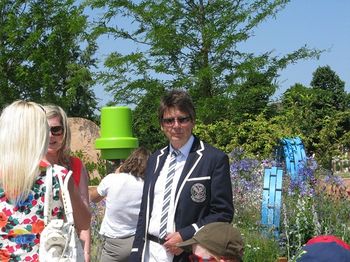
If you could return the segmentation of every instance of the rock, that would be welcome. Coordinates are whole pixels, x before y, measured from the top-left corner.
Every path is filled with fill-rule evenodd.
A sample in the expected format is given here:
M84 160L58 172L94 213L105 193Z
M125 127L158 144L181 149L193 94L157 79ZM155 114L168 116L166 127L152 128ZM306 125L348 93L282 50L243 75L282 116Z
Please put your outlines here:
M71 152L81 151L84 156L83 162L91 162L98 163L100 158L100 151L95 148L95 141L100 135L99 126L90 120L82 118L76 117L68 117L68 123L71 130ZM94 174L90 174L90 179L94 177L98 176L97 170L92 173Z

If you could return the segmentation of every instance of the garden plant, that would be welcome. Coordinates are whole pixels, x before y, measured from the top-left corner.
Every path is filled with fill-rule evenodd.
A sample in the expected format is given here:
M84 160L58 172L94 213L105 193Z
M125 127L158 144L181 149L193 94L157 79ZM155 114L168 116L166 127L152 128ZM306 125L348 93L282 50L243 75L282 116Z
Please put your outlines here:
M231 160L231 172L235 213L233 222L244 233L245 245L244 261L258 261L275 262L280 257L287 257L288 261L295 261L301 253L301 247L311 238L316 235L327 234L335 235L349 243L350 239L350 221L349 216L350 212L349 197L341 177L335 176L329 171L319 167L313 158L309 158L304 162L299 163L298 176L292 181L286 173L283 177L282 210L279 235L276 239L273 234L273 227L270 232L261 226L261 211L264 168L279 164L269 160L258 160L245 155L244 150L236 149L230 154Z
M287 173L283 175L282 209L279 236L275 238L272 227L270 231L261 225L261 212L264 168L279 165L271 160L260 160L246 153L240 148L236 148L230 154L230 170L232 181L233 197L235 212L233 222L243 234L245 242L244 261L275 262L281 257L286 257L289 262L295 261L301 253L301 247L313 236L324 234L332 234L337 236L350 244L350 212L349 197L341 177L333 175L330 170L322 169L313 158L309 158L304 162L299 162L299 170L297 178L292 181ZM96 204L92 204L91 209L93 213L92 226L92 242L91 261L99 261L102 239L98 232L103 218L105 201ZM283 163L278 164L283 167Z

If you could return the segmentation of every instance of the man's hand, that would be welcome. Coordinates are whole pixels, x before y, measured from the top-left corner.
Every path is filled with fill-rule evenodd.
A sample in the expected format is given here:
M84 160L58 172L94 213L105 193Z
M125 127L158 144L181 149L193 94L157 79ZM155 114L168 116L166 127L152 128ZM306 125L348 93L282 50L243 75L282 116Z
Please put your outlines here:
M174 255L180 255L183 251L184 250L176 246L177 243L183 242L183 240L179 232L174 232L169 234L165 237L166 243L165 241L164 245L168 252L172 253Z

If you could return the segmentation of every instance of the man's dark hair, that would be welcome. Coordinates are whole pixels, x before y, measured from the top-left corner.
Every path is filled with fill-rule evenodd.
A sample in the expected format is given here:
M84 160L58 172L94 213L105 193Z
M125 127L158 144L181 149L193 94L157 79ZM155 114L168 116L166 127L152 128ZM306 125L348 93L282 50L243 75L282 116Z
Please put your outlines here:
M161 123L165 110L166 110L170 108L176 108L181 111L187 113L190 117L192 121L195 121L196 114L193 102L190 96L186 91L180 90L171 90L165 95L163 97L160 103L159 110L159 120Z

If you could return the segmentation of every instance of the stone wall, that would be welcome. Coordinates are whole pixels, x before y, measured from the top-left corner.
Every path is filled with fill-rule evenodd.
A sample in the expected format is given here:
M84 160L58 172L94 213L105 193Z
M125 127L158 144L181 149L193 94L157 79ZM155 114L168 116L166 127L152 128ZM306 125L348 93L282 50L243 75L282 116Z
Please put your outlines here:
M68 118L68 123L71 130L71 148L72 152L79 151L83 153L86 158L86 161L93 162L97 163L100 155L100 151L95 149L95 141L100 135L100 127L90 120L82 118L74 117ZM95 174L90 174L90 178L96 177L97 173Z

